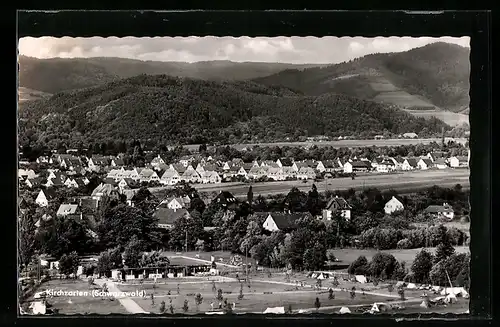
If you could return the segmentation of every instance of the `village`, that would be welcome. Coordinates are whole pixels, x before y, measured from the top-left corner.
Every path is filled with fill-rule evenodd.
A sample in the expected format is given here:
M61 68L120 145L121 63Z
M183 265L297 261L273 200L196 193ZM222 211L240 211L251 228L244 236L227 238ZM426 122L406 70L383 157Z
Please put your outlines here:
M413 240L412 227L439 233L435 220L443 227L446 235L455 235L452 245L461 251L468 241L467 225L456 227L456 221L467 221L467 211L450 200L450 196L442 195L423 206L405 195L372 190L380 204L378 216L384 220L399 221L410 216L425 216L424 228L416 223L411 227L407 224L388 245L375 244L366 233L374 233L373 229L357 226L372 214L359 207L359 201L352 191L339 191L319 194L314 183L308 195L293 187L278 205L273 196L253 198L252 187L261 183L300 180L354 179L365 174L389 174L399 172L468 169L468 156L450 156L445 151L434 151L420 157L376 157L371 160L356 157L333 160L308 160L294 161L291 157L245 163L239 158L221 162L210 155L191 154L170 163L157 154L145 167L128 167L120 156L78 156L72 153L38 157L35 163L20 163L19 176L21 196L19 206L20 218L35 212L34 234L46 234L54 220L77 221L84 227L86 237L96 244L100 242L102 220L112 201L133 210L138 208L154 219L154 228L160 231L168 241L158 244L143 255L154 257L154 264L117 264L98 269L104 254L79 253L70 273L59 270L61 258L38 251L22 272L24 287L32 290L25 298L39 299L47 291L40 291L40 282L44 277L47 285L60 284L52 279L64 277L62 284L88 279L91 287L130 289L136 284L146 290L153 285L148 297L147 309L130 308L128 312L141 313L154 311L154 294L161 299L163 285L190 285L192 279L210 278L196 287L222 281L224 287L235 288L251 282L256 286L273 276L283 276L272 285L281 285L292 294L310 286L309 296L329 292L330 303L336 296L330 292L345 289L346 299L354 299L361 274L346 270L353 262L352 254L369 248L404 249L413 250L410 261L419 253L414 250L439 245L438 236ZM267 255L258 254L256 239L252 238L246 246L231 245L231 241L218 233L222 230L232 230L243 238L249 237L248 233L262 233L264 239L296 232L313 221L321 222L325 233L334 234L330 248L349 249L349 259L342 260L332 254L331 259L324 251L325 261L297 266L272 263ZM366 276L376 287L362 287L361 295L370 299L358 302L350 309L376 310L367 306L371 300L376 308L388 306L384 296L392 300L405 298L386 291L391 282L386 280L385 293L378 299L382 278ZM435 301L428 300L424 306L449 304L450 289L456 291L452 296L468 295L462 285L444 283L434 290L444 294ZM248 193L244 200L223 189L224 183L233 181L248 182ZM211 198L201 200L197 190L198 184L220 184L222 189ZM283 296L265 305L253 305L233 311L274 310L271 303L297 305ZM227 304L227 294L223 308L218 308L224 300L211 302L207 312L226 312L228 307L237 303ZM429 290L425 283L410 283L410 293ZM321 273L304 275L303 281L290 281L291 276L300 277L304 268ZM319 287L318 276L322 279L332 279L334 287ZM168 193L163 197L154 196L149 189L164 188ZM326 306L320 310L350 310L340 302L338 306ZM241 232L235 232L237 221L246 224ZM326 270L325 262L332 266L339 265L344 269ZM305 313L308 306L304 304L294 312ZM295 199L296 204L291 203L292 194L298 197L305 196L305 200ZM344 281L348 287L338 289L339 280ZM403 284L403 279L393 281L401 289ZM421 297L413 297L408 303L422 301ZM184 303L173 304L170 298L170 306L182 307ZM50 312L40 307L35 312ZM250 232L250 226L255 226L255 232ZM310 201L319 202L311 207ZM40 270L46 271L42 279ZM147 301L140 297L136 302ZM215 293L214 298L223 298ZM286 285L295 287L289 290Z

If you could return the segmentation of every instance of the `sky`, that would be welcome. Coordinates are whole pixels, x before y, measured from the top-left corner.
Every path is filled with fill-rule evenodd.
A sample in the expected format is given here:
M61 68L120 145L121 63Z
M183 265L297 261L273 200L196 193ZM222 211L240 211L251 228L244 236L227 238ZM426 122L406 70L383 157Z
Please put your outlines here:
M19 54L44 59L57 57L61 58L116 57L143 60L192 62L218 60L228 60L236 62L276 62L302 64L326 64L343 62L372 53L400 52L423 46L438 41L452 43L466 47L470 47L470 37L443 37L439 38L423 37L418 38L406 37L378 37L374 38L354 37L254 37L192 37L166 37L144 38L131 37L119 38L114 37L106 38L99 37L81 38L61 37L63 38L46 37L34 38L30 37L20 38L18 47Z

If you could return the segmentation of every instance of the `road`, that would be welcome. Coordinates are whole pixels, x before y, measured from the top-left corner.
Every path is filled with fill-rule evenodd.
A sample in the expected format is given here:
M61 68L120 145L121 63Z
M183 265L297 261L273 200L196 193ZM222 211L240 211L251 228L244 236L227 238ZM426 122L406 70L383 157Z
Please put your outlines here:
M441 143L441 138L431 138L425 139L419 138L417 139L388 139L376 140L372 139L366 140L343 140L329 141L289 142L262 143L254 144L230 144L229 146L239 150L256 146L265 147L276 146L305 147L309 147L313 145L320 147L331 146L335 148L347 147L351 148L356 147L365 147L378 146L376 147L405 145L418 144L428 144L432 142ZM458 143L466 144L467 139L463 138L457 138L457 139L446 137L445 142L452 140ZM198 150L199 145L184 145L185 148ZM213 148L213 146L209 146L208 148Z
M124 296L119 296L115 298L120 302L120 303L129 313L136 314L148 313L141 308L132 298ZM97 285L102 286L105 282L106 284L109 292L117 293L121 292L118 288L113 281L109 280L101 279L96 279L95 282Z
M381 189L393 189L401 193L411 193L417 190L429 187L435 185L443 187L452 187L457 184L461 184L464 189L469 188L469 179L470 171L466 169L446 170L418 171L379 175L373 174L357 177L353 180L350 178L338 178L317 182L310 180L305 183L302 181L287 181L256 183L251 184L253 189L254 197L261 195L263 196L288 193L292 187L296 187L303 191L308 191L314 183L319 192L339 190L346 190L352 188L356 190L373 187ZM237 196L246 196L250 184L246 183L222 183L220 184L207 184L193 185L200 192L218 192L222 190L228 191ZM165 189L165 187L149 188L152 193L158 192Z

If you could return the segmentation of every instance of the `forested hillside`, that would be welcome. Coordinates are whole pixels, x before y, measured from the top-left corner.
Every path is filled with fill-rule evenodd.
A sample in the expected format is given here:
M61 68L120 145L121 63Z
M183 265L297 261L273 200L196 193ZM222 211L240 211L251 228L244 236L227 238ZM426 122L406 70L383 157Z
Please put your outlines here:
M441 132L441 127L450 128L439 120L416 118L402 111L388 106L343 95L326 94L318 96L303 96L285 88L264 86L253 82L219 82L170 77L165 75L141 76L115 81L101 86L55 94L50 99L27 102L20 112L20 143L41 143L53 149L61 143L74 147L108 139L147 140L154 143L173 144L267 142L289 140L296 140L302 136L321 135L337 136L341 135L368 136L384 133L418 132L420 137Z
M228 61L219 61L188 63L184 62L166 62L144 61L120 58L80 58L64 59L60 58L48 59L41 59L19 56L19 86L49 93L56 93L62 91L94 86L122 78L126 78L144 74L153 75L158 74L212 80L243 80L266 76L276 73L285 69L294 68L302 69L312 67L317 65L301 65L278 63L270 63L248 62L240 63Z
M343 63L326 67L311 68L300 71L292 69L286 70L270 76L255 79L255 81L267 85L281 85L297 90L309 95L318 95L326 93L334 93L351 95L363 99L371 99L379 102L392 104L411 109L430 110L438 108L455 112L466 112L469 105L470 50L466 48L452 44L439 42L405 52L384 54L373 54Z

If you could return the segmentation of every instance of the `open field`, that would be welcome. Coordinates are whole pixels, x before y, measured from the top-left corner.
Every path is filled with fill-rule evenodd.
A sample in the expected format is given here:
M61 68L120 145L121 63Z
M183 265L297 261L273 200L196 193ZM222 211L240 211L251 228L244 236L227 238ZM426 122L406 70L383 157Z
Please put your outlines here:
M351 188L358 189L373 187L381 189L393 189L401 193L412 193L422 189L436 185L442 187L452 187L457 184L461 184L464 189L469 188L469 179L470 171L467 169L448 169L444 170L435 170L404 172L380 175L374 174L358 176L353 180L350 178L338 178L316 182L309 180L305 182L301 181L280 181L274 182L252 183L254 196L262 195L287 194L293 186L302 191L308 191L314 183L317 187L319 192L323 192L326 190L346 190ZM218 192L222 190L228 191L237 196L246 196L250 183L222 183L220 184L197 184L193 186L200 192ZM167 187L156 187L148 189L153 193L160 192Z
M374 249L337 249L339 250L334 250L335 256L340 260L339 265L348 265L362 255L366 257L369 262L375 254L379 251ZM383 252L394 255L395 258L399 261L405 261L407 266L410 267L417 253L423 249L421 248L414 249L405 249L383 250L379 252ZM456 253L465 253L470 252L470 248L466 246L455 247ZM435 248L426 248L430 252L434 254Z
M308 147L315 145L319 147L330 146L337 148L347 147L349 148L377 146L376 147L407 145L416 144L428 144L432 142L441 142L441 138L429 138L425 139L421 138L415 139L390 139L376 140L372 139L362 140L346 140L324 141L287 142L259 143L237 144L230 144L228 145L239 150L256 146L264 147L275 146L284 147L282 146L297 147ZM465 144L467 140L464 138L450 138L446 137L445 141L453 140L453 141ZM183 146L186 148L192 150L198 150L200 144L192 144ZM213 148L213 146L209 146L208 148Z
M82 314L86 313L91 314L93 313L98 314L128 314L127 310L122 306L118 300L111 300L108 298L102 299L99 297L92 297L92 295L86 296L56 296L47 299L48 304L52 304L53 308L59 309L59 314L67 315L70 314ZM59 280L51 280L41 285L37 292L51 289L55 291L89 291L89 287L86 281L78 279L75 280L65 279ZM27 300L29 301L33 301L33 297Z
M238 298L240 287L240 283L236 282L228 283L216 283L216 287L223 290L223 298L228 300L231 303L235 303L235 312L263 312L266 308L280 306L288 307L290 304L294 310L312 307L317 296L324 305L343 305L346 303L357 304L369 304L376 302L387 301L385 297L370 295L358 295L353 301L347 292L337 292L334 300L328 300L328 294L324 290L319 292L308 289L302 289L297 291L291 286L273 284L250 281L250 289L245 283L243 293L244 297L240 301ZM168 285L161 285L162 289L156 288L155 297L155 304L153 307L150 295L144 298L133 298L144 310L154 313L158 312L161 301L165 301L167 309L171 298L175 313L183 313L182 307L185 300L188 300L188 314L194 314L200 312L211 311L210 303L214 302L214 309L217 309L219 301L215 297L211 283L197 284L180 284L180 294L177 296L177 283L173 282ZM202 304L197 309L194 299L196 293L201 293L203 298ZM166 287L170 287L172 296L166 295L168 291L163 290ZM120 290L127 291L125 286L120 286ZM148 295L152 292L148 290Z
M463 123L469 124L469 115L461 113L455 113L450 111L434 110L405 110L406 112L418 117L429 118L433 117L437 118L441 120L447 124L453 127L455 126L465 124Z

